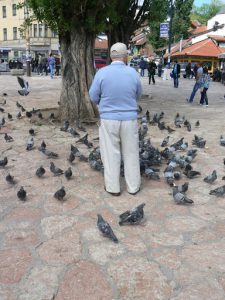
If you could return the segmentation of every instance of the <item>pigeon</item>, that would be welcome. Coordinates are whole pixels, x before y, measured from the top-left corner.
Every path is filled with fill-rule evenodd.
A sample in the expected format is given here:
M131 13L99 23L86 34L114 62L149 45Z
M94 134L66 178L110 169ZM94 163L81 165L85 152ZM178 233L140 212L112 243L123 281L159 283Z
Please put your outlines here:
M55 118L55 117L54 113L50 113L49 118L50 120L54 120Z
M177 171L175 171L173 175L174 175L174 179L178 180L181 179L181 172Z
M206 139L205 141L202 137L198 137L196 134L194 137L194 140L192 142L193 145L195 145L200 148L204 148L206 143Z
M159 173L156 173L153 169L149 168L146 168L144 174L145 174L147 178L154 180L159 180L160 178L158 174Z
M63 170L62 170L59 168L55 167L54 163L52 162L50 162L50 171L56 176L60 175L64 173Z
M12 176L11 177L10 172L5 178L7 182L8 183L14 185L16 183L14 179L14 176Z
M0 123L0 130L1 128L2 127L5 125L5 118L3 117Z
M174 191L177 190L175 191L183 193L187 192L189 185L188 181L187 183L186 181L183 185L179 186L174 186Z
M38 113L38 118L41 119L43 119L43 116L41 112Z
M5 132L4 138L6 142L12 142L13 140L13 138L9 135L6 133Z
M32 150L34 146L34 140L32 136L31 138L29 138L27 142L26 149L28 151Z
M28 82L21 77L18 76L17 78L18 82L20 85L22 89L23 90L18 90L18 93L22 96L27 96L29 93L28 88L29 90L29 86Z
M46 149L46 145L45 141L42 141L41 146L42 149Z
M212 173L212 174L209 175L203 179L204 181L208 183L213 183L217 178L217 174L215 169Z
M184 174L190 179L192 179L199 175L201 175L201 173L197 171L191 170L187 170L189 171L185 171Z
M220 144L221 146L225 146L225 140L221 134L220 139Z
M24 107L21 105L21 111L24 112L26 111Z
M111 227L103 218L99 213L98 215L97 226L100 232L106 237L107 237L112 240L116 243L118 243L118 240L113 231Z
M16 114L16 118L19 119L22 117L21 112L19 112Z
M17 193L17 197L22 201L26 201L26 192L22 186L21 187L20 189Z
M150 120L150 114L148 110L147 109L145 116L146 114L146 118L149 123Z
M79 157L79 160L83 162L88 162L88 157L85 156L81 154Z
M32 112L26 111L26 117L31 118L32 116Z
M6 99L3 99L3 102L0 103L1 105L5 105L6 103Z
M9 112L8 115L8 120L10 120L10 122L13 118L13 117Z
M70 179L72 175L72 171L70 166L65 172L64 174L66 178L66 179Z
M61 201L65 200L63 198L65 197L66 193L64 186L63 185L60 189L55 192L54 196L57 200Z
M20 108L22 107L20 103L17 101L16 100L16 105L19 109Z
M225 165L225 159L224 157L223 161L224 167Z
M144 211L143 209L145 205L145 203L143 203L138 206L121 214L119 217L120 217L119 225L130 224L136 224L140 223L144 216Z
M8 160L7 157L3 157L5 158L2 160L0 160L0 167L4 167L8 164Z
M49 150L45 148L39 147L39 150L45 155L49 158L57 158L58 156L58 154Z
M2 95L6 97L7 95L8 97L8 94L4 92Z
M73 137L77 137L75 136L79 137L80 135L75 129L71 127L72 128L68 128L67 132L70 133Z
M71 143L71 151L75 156L76 157L80 157L81 154L79 150L75 145L74 147Z
M194 202L193 200L188 198L185 194L178 191L177 191L176 187L173 187L173 197L176 204L193 204Z
M44 168L42 167L44 166L40 166L36 171L36 173L35 173L37 177L41 178L45 173L46 172Z
M70 154L68 158L68 160L71 164L75 159L75 156L73 152L70 152Z
M35 134L35 133L34 129L30 128L32 129L29 129L29 134L32 136L36 135Z
M166 147L168 145L169 139L171 137L167 136L168 137L164 138L163 143L162 141L161 147Z
M143 110L141 106L139 104L138 107L138 111L137 109L138 113L141 113Z
M66 132L69 127L69 121L67 120L65 120L63 125L64 126L60 128L61 131L65 131Z
M200 125L199 119L197 122L196 120L195 127L199 127Z
M5 110L1 107L0 108L0 112L4 113Z
M224 196L225 192L225 185L222 186L210 191L209 193L210 195L214 195L218 197L220 197Z

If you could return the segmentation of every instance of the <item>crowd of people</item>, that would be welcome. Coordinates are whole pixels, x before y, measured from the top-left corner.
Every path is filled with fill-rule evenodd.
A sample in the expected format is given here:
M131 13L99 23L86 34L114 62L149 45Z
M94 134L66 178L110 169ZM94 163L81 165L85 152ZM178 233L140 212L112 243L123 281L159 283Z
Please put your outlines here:
M61 69L60 62L60 58L58 57L53 56L52 53L50 53L48 59L45 55L39 54L36 58L32 58L31 62L31 66L32 72L36 72L37 74L41 76L45 74L47 76L49 73L52 79L55 74L55 76L59 76L60 74L60 67Z

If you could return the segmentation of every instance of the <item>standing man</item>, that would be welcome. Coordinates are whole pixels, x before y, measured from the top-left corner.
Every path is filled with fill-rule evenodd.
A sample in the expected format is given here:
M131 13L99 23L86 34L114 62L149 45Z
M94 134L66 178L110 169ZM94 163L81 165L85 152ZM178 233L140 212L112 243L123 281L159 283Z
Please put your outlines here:
M55 64L55 60L54 55L53 57L51 52L48 59L48 63L50 71L50 75L51 79L53 79L54 71Z
M162 73L162 70L163 66L161 60L160 61L158 65L158 77L161 77Z
M151 84L151 78L153 82L154 85L155 83L155 78L154 80L155 71L157 68L157 67L154 61L152 60L150 60L148 68L149 84Z
M127 190L130 194L135 195L140 189L141 180L140 176L139 153L138 122L137 124L137 100L140 98L142 91L140 79L138 73L131 67L127 66L127 48L125 44L121 43L115 43L110 50L110 55L113 63L99 70L96 74L89 91L90 99L99 106L100 117L101 121L99 130L101 157L104 165L104 172L105 190L114 196L120 196L120 176L121 156L124 162L124 167Z
M202 82L203 70L201 62L200 64L199 62L197 66L196 77L196 81L192 92L189 100L187 99L188 102L192 103L194 99L196 93L198 89L200 89L202 86Z
M180 64L177 63L177 61L174 62L173 70L172 73L173 71L174 86L174 88L178 88L179 83L180 69Z
M139 63L139 66L141 70L140 73L141 77L144 77L144 71L146 68L146 62L143 58L142 56L141 59Z

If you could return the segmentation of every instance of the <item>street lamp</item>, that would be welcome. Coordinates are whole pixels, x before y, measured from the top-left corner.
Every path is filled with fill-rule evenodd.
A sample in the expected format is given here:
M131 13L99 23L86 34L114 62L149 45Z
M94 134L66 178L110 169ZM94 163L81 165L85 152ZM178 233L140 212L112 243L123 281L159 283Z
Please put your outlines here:
M171 49L172 33L172 22L173 18L174 4L174 0L170 0L169 17L170 15L169 28L169 37L168 52L168 65L170 69L171 57Z
M30 63L31 59L30 48L30 30L29 13L29 8L27 4L27 1L25 1L24 4L24 11L25 25L25 29L26 47L26 62L27 76L30 77L31 75L31 70Z

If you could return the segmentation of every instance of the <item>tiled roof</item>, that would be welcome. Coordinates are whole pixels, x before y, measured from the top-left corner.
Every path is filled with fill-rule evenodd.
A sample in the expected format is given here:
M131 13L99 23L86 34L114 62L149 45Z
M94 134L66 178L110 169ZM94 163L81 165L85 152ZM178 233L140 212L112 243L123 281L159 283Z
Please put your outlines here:
M106 39L102 39L96 38L95 41L95 49L107 49L108 47L108 41Z
M225 36L213 35L208 35L208 37L218 42L225 42Z
M201 23L197 20L192 20L191 22L191 26L195 28L201 25Z
M200 34L201 33L205 33L203 32L207 31L207 26L206 25L203 25L199 26L196 28L192 30L190 30L190 33L194 35Z
M219 57L217 56L225 50L221 48L216 45L212 40L213 39L208 38L207 40L204 40L194 44L184 49L180 52L176 51L178 52L172 53L171 57L172 56L174 57L179 56L193 56L212 57Z

